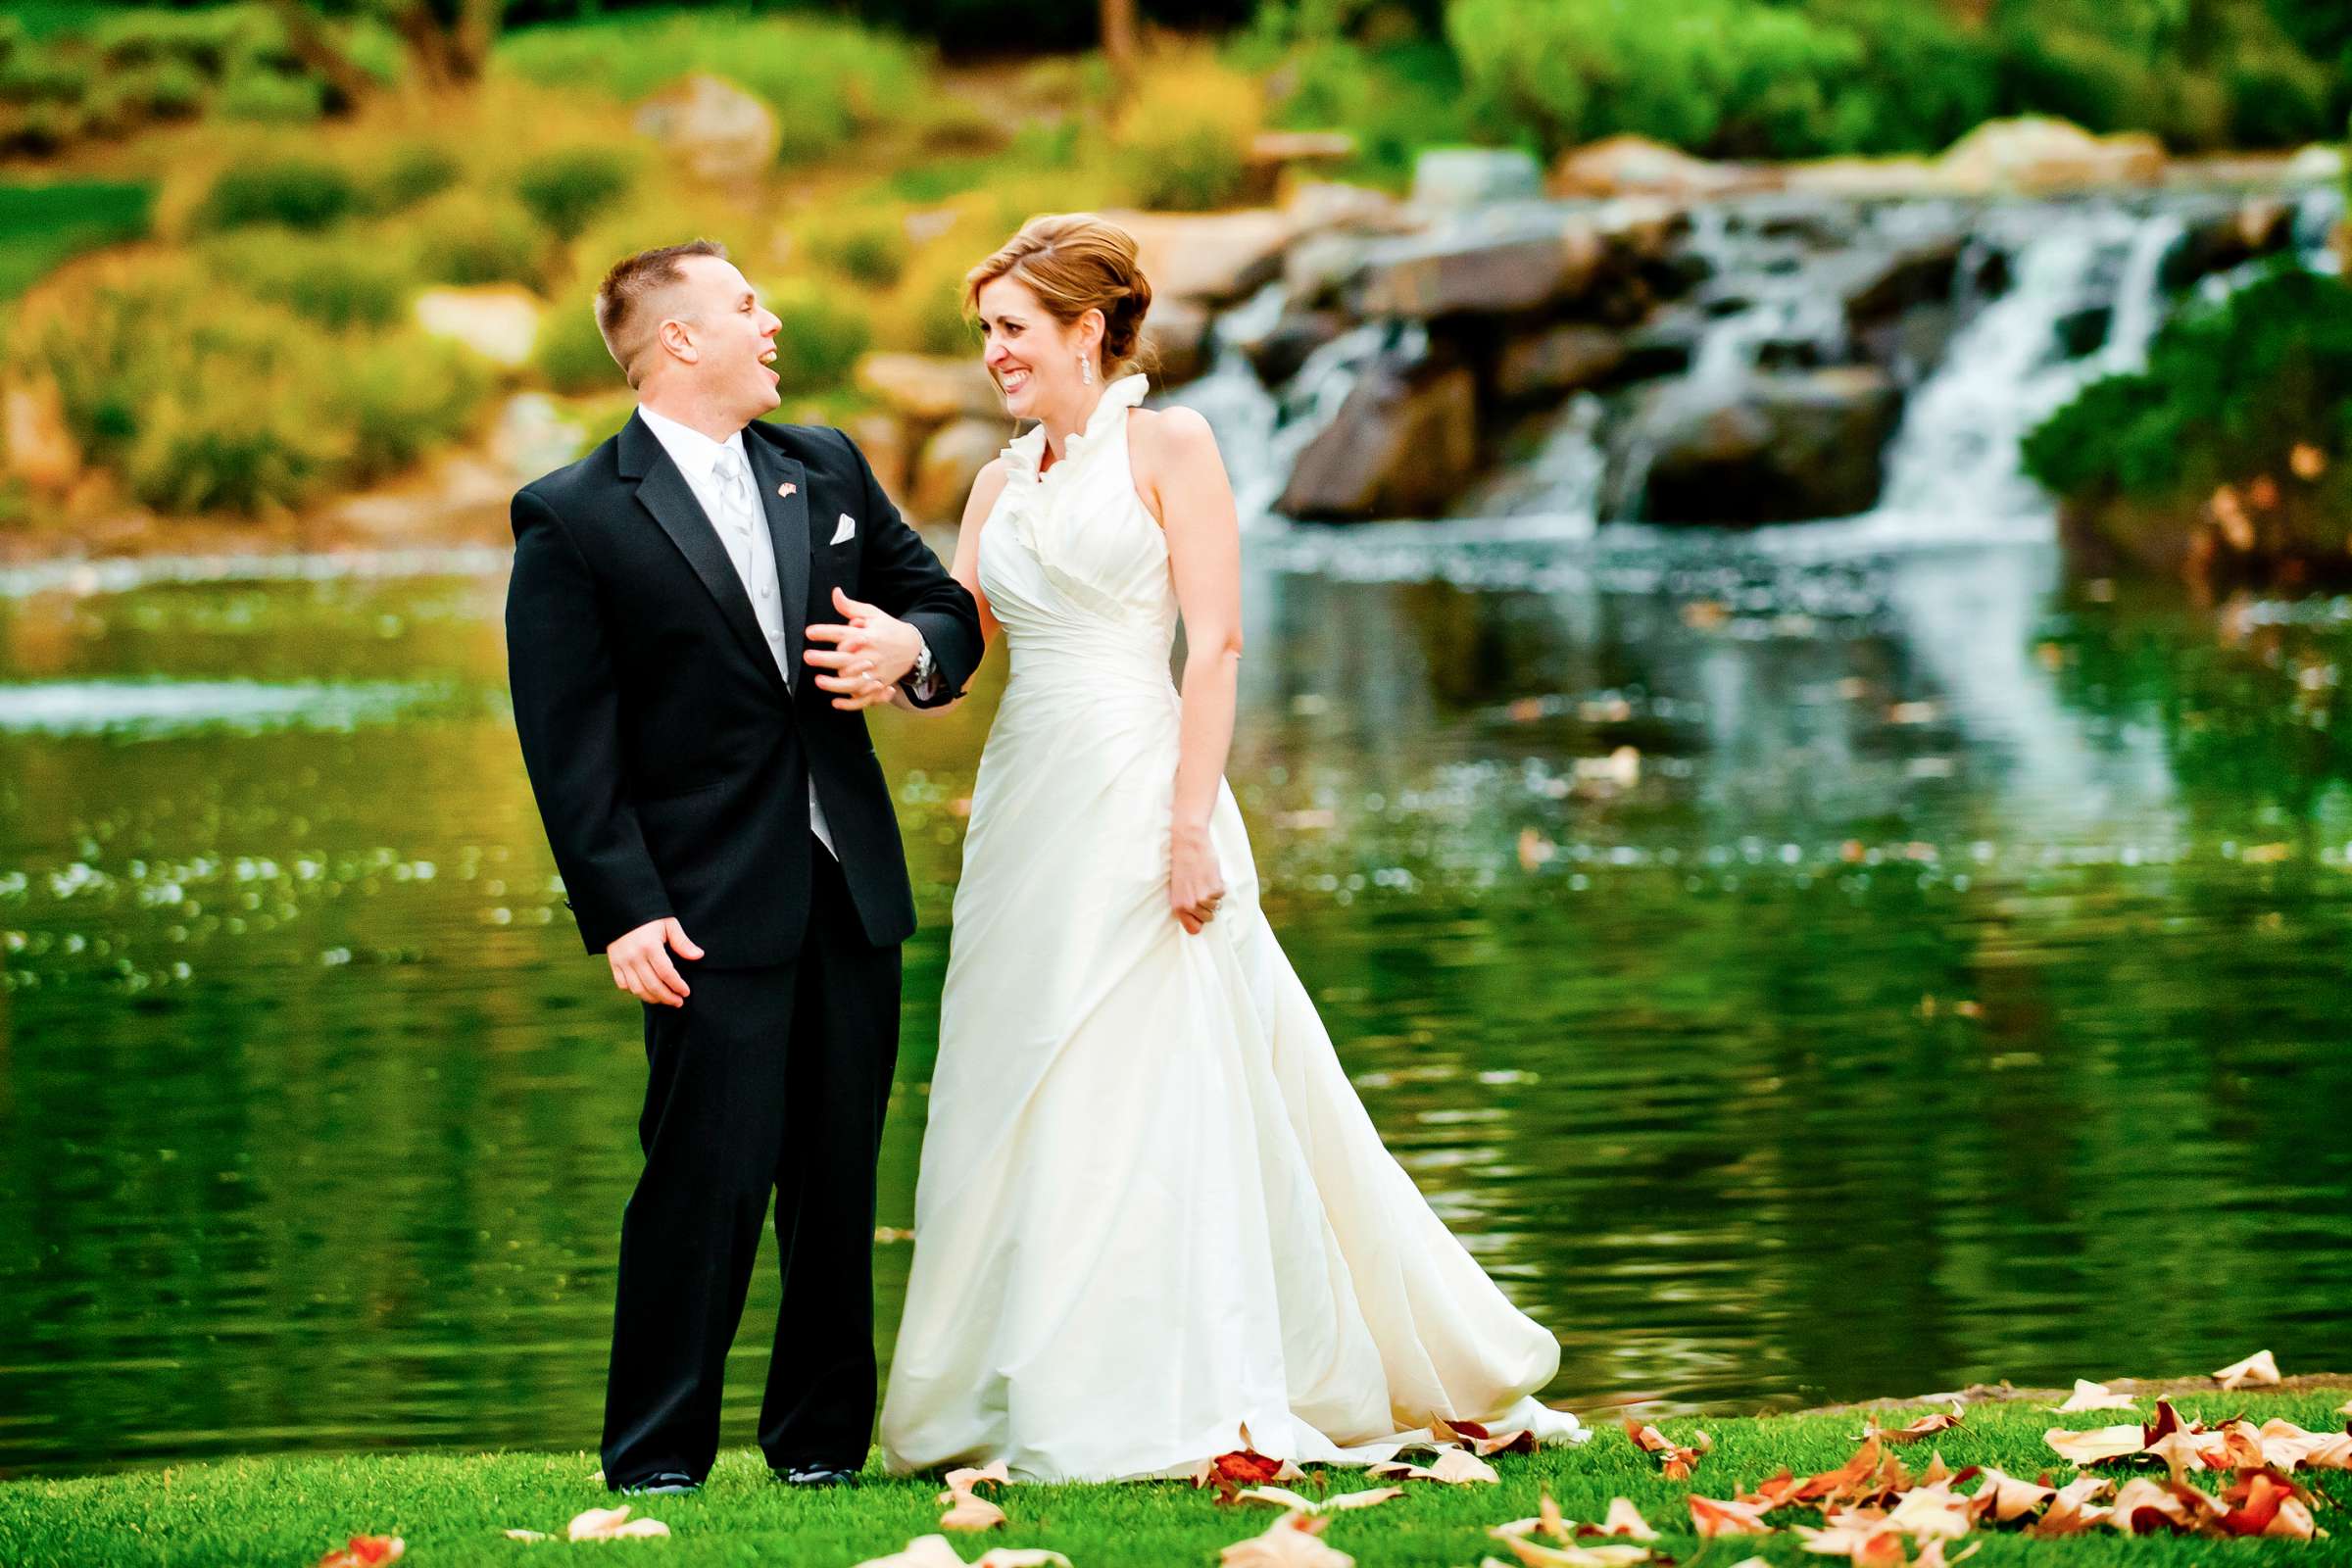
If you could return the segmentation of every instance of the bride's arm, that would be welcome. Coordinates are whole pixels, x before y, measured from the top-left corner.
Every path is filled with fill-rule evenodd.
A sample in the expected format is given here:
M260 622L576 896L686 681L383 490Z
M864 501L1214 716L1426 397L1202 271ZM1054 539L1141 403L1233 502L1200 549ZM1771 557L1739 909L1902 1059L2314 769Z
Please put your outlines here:
M1143 445L1148 454L1147 500L1155 503L1166 539L1187 646L1182 681L1180 751L1172 793L1170 908L1189 933L1197 933L1224 888L1208 830L1234 731L1242 637L1240 608L1240 548L1236 506L1211 427L1196 411L1173 407L1152 417Z
M983 654L1000 629L979 583L977 560L980 536L987 518L1007 481L1002 458L989 461L975 479L960 521L955 558L949 574L970 594L978 611ZM902 688L893 688L890 703L912 713L943 713L961 704L962 696L926 708L916 708Z

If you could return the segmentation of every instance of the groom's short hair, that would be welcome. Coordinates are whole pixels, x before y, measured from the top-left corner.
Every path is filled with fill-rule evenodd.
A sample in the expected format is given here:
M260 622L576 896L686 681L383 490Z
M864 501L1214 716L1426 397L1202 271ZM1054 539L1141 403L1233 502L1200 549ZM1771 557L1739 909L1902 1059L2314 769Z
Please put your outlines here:
M638 361L650 345L662 319L654 296L686 279L679 263L690 255L728 259L725 245L711 239L697 240L642 251L614 263L597 289L594 307L596 320L606 346L633 388L639 384Z

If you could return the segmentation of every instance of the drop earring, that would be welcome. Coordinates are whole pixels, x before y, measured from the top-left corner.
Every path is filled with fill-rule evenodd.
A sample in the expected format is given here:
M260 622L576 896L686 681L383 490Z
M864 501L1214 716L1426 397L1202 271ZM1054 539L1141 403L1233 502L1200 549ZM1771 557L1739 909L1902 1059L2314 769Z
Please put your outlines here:
M1092 361L1090 357L1082 353L1079 357L1082 372L1082 379L1083 383L1090 386L1094 383L1095 377Z

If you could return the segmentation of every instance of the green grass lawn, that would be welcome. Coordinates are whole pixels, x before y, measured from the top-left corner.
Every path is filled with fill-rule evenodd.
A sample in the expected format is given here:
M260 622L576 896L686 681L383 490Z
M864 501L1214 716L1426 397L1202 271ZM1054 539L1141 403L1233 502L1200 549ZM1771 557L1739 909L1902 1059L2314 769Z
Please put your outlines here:
M104 181L61 181L48 183L0 183L0 302L14 298L44 273L78 252L139 236L146 230L153 192L146 184Z
M536 1562L582 1550L669 1565L772 1563L846 1568L937 1529L936 1483L883 1480L872 1463L857 1488L803 1495L771 1484L756 1450L727 1451L698 1497L612 1499L592 1479L593 1453L397 1453L243 1459L66 1480L0 1483L0 1562L15 1568L78 1568L117 1563L307 1565L353 1534L400 1535L415 1565ZM1851 1455L1866 1418L1849 1411L1728 1420L1675 1418L1658 1424L1679 1443L1704 1428L1716 1442L1689 1483L1668 1483L1617 1426L1604 1426L1585 1447L1499 1458L1500 1486L1445 1487L1416 1483L1396 1501L1336 1516L1325 1540L1362 1564L1471 1568L1487 1555L1508 1556L1485 1527L1533 1514L1545 1488L1573 1520L1597 1521L1614 1495L1627 1495L1664 1536L1656 1549L1676 1561L1725 1568L1754 1553L1784 1568L1832 1560L1805 1554L1794 1533L1701 1542L1690 1533L1686 1496L1692 1491L1723 1497L1788 1465L1800 1475L1836 1467ZM989 1535L951 1537L967 1562L992 1545L1053 1547L1081 1568L1152 1568L1216 1562L1218 1548L1267 1528L1273 1509L1223 1507L1184 1484L1011 1487L1000 1494L1010 1524ZM2352 1472L2295 1472L2317 1498L2323 1541L2123 1538L2108 1530L2054 1540L1979 1530L1983 1565L2126 1562L2170 1568L2352 1563ZM1915 1473L1936 1447L1953 1468L1985 1462L2022 1477L2071 1475L2041 1442L2048 1426L2092 1427L2130 1420L2122 1411L2056 1415L2038 1400L1973 1406L1962 1426L1901 1451ZM2341 1430L2342 1389L2320 1395L2199 1394L2175 1399L2182 1415L2207 1419L2284 1417L2314 1430ZM561 1534L575 1511L622 1501L672 1527L669 1540L529 1544L505 1539L510 1526ZM1332 1472L1334 1491L1371 1485L1353 1472ZM1787 1509L1772 1521L1818 1522L1811 1510ZM1890 1429L1925 1408L1877 1415Z

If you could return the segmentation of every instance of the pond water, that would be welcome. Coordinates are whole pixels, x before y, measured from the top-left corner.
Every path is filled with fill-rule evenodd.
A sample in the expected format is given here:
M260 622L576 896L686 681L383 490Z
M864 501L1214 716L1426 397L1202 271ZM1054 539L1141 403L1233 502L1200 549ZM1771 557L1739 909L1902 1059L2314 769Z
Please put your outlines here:
M2352 1059L2344 1046L2352 928L2352 754L2342 741L2352 605L2191 606L2062 586L2051 552L2028 543L1880 552L1769 541L1576 540L1469 524L1251 536L1243 709L1231 772L1266 877L1268 909L1389 1143L1467 1243L1564 1345L1553 1399L1584 1411L1746 1411L1988 1380L2200 1372L2267 1345L2289 1371L2352 1368ZM496 570L355 575L319 566L263 579L55 575L0 603L0 1472L58 1471L236 1451L414 1446L593 1447L643 1067L636 1009L576 948L520 768L506 704ZM925 924L908 952L906 1040L884 1164L883 1225L908 1225L962 818L1003 655L963 710L938 720L880 715ZM732 1370L725 1442L750 1442L776 1283L763 1262ZM911 1249L889 1234L876 1249L884 1356Z

